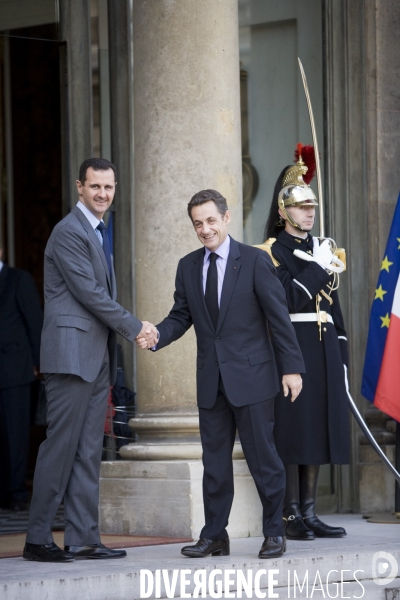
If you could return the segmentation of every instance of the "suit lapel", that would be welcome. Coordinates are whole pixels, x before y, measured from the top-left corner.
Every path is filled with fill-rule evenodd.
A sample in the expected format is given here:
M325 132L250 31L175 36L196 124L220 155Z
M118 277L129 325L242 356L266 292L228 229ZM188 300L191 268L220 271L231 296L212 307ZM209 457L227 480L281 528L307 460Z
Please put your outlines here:
M111 285L112 295L112 299L116 300L117 295L116 292L116 279L114 267L113 262L112 260L111 267L112 265L111 280Z
M192 270L192 277L195 294L204 317L211 328L214 330L214 327L212 322L205 302L203 286L203 272L204 250L200 249L195 259L194 260L194 264Z
M9 268L8 265L4 264L3 263L3 267L0 273L0 297L6 288L7 280L7 276Z
M241 256L238 243L231 238L230 243L230 249L222 289L220 303L220 308L216 333L220 330L228 309L236 283L241 266L240 257Z
M83 213L79 208L75 206L71 212L77 217L85 231L86 231L90 240L95 246L98 252L104 267L110 291L112 290L112 283L105 255L101 244L92 226L87 219Z

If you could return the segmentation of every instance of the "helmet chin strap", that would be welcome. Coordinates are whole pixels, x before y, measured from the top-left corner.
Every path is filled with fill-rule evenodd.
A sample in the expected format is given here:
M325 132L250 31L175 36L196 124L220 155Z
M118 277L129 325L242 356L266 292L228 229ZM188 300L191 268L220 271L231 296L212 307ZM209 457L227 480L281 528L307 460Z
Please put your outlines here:
M299 224L294 221L294 220L290 215L284 206L280 208L285 218L293 227L298 229L301 231L306 232Z

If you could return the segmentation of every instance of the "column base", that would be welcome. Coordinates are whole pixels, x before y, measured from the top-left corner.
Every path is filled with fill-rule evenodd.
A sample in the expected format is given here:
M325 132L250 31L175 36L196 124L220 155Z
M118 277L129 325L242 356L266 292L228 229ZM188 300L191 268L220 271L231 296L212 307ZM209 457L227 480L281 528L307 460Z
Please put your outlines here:
M359 484L360 512L365 515L376 513L386 512L390 513L394 511L395 491L395 479L388 469L383 467L380 459L374 450L370 445L360 444L359 471ZM382 450L393 464L395 463L395 445L381 445Z
M197 539L204 524L204 514L202 494L202 484L203 468L201 460L159 460L127 461L103 462L101 467L99 512L100 518L100 532L107 533L137 535L183 537ZM233 460L235 483L235 496L229 521L228 532L231 538L262 536L262 507L254 483L244 459Z
M183 442L163 443L155 442L153 443L147 442L145 443L133 443L121 447L120 452L121 457L126 460L142 460L146 461L153 460L161 461L168 460L189 460L202 458L202 445L198 442ZM232 456L234 460L244 458L243 452L240 442L235 442Z

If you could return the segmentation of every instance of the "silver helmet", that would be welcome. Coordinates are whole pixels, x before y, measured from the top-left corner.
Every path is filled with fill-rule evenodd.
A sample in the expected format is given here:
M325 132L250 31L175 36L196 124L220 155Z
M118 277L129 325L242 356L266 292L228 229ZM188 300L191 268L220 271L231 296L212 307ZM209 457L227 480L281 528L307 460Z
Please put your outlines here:
M302 229L293 219L285 208L292 206L317 206L318 202L315 194L311 188L304 182L303 177L307 172L308 168L303 161L300 154L297 163L293 166L288 168L282 180L282 188L278 195L278 205L284 216L294 228Z

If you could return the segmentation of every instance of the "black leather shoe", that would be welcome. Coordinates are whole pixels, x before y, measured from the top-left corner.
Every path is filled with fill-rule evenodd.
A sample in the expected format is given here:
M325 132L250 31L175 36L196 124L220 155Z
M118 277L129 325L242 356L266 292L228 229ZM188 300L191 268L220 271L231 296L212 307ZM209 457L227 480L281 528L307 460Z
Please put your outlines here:
M211 540L203 538L200 538L196 544L191 546L186 546L181 549L181 554L188 557L195 558L203 558L208 556L211 554L213 556L228 556L230 553L230 544L229 539L215 540Z
M307 527L301 516L290 515L285 521L286 521L285 531L287 539L294 540L298 540L309 541L315 539L315 535L313 531Z
M347 535L346 530L341 527L333 527L326 524L321 521L316 515L308 517L304 517L304 521L309 529L313 531L316 537L342 537Z
M116 549L116 550L108 548L101 543L82 546L75 546L73 545L65 546L65 552L71 553L76 560L91 559L105 559L122 558L127 556L126 550Z
M269 536L264 539L263 545L260 550L258 557L264 559L274 558L282 556L286 549L286 537L282 536L272 537L274 536Z
M73 554L64 551L53 542L45 545L41 545L26 543L23 552L23 558L30 561L49 562L70 562L74 560Z

